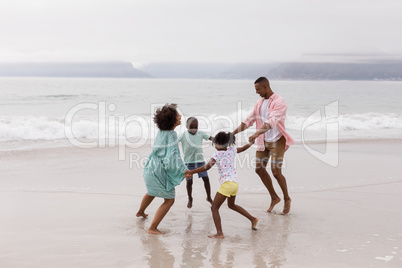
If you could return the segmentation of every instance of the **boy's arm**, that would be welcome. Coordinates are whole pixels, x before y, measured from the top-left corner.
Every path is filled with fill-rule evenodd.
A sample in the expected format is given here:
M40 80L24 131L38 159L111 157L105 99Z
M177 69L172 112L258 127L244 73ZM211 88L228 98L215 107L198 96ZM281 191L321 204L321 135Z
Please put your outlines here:
M213 137L206 133L202 131L198 131L202 134L203 139L207 140L211 140L212 142L213 138Z
M209 162L205 165L196 169L192 170L190 170L191 175L196 174L194 173L198 173L209 170L216 162L216 160L212 158L211 158Z
M247 150L248 149L252 146L254 142L251 142L241 147L238 147L237 149L237 153L240 153Z

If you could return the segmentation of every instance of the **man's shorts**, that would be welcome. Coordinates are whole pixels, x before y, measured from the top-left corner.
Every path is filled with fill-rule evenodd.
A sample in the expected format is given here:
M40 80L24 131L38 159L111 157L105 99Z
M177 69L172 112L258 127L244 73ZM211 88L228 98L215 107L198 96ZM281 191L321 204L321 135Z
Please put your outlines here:
M240 185L236 182L231 181L227 181L223 183L218 190L218 194L219 193L227 197L236 196L238 192L239 186Z
M187 166L189 170L193 170L203 166L207 163L203 162L198 162L196 163L187 163L186 166ZM203 172L198 173L198 177L200 178L205 177L209 176L208 175L207 171L203 171ZM193 175L190 179L186 179L188 180L192 180L193 179Z
M256 151L256 161L261 161L268 162L268 161L271 156L271 163L274 164L283 163L284 154L285 152L286 140L284 136L282 136L278 141L274 142L268 142L264 141L265 149L264 151Z

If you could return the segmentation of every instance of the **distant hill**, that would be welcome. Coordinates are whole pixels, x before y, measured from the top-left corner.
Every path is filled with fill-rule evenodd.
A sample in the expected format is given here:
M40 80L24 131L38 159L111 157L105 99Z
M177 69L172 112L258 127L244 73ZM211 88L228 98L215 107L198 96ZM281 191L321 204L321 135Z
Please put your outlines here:
M70 63L66 62L62 63L0 63L0 76L17 76L40 77L108 77L131 78L147 78L152 76L144 72L134 68L131 63L125 62L94 62Z
M283 63L276 67L269 70L266 70L265 75L273 79L296 80L402 80L402 62L395 61L397 62L357 63Z
M165 78L208 78L231 79L255 79L261 76L265 76L270 79L285 80L402 80L402 61L395 61L393 62L352 63L322 63L306 62L302 63L298 62L292 63L249 63L227 64L187 63L158 63L152 64L140 69L156 77Z
M214 75L213 78L230 79L255 79L259 77L264 75L280 65L279 63L239 63L231 66L225 70L219 73Z
M81 63L0 63L0 76L28 76L51 77L108 77L131 78L197 78L202 79L206 78L213 79L255 79L261 76L265 76L270 79L283 80L402 80L402 61L395 61L391 62L351 63L319 63L309 62L279 63L240 63L236 64L216 63L153 63L138 69L134 68L131 63L125 62L103 62Z
M152 76L160 78L217 78L217 74L225 71L231 68L232 64L220 63L152 63L139 69L141 70L152 75Z

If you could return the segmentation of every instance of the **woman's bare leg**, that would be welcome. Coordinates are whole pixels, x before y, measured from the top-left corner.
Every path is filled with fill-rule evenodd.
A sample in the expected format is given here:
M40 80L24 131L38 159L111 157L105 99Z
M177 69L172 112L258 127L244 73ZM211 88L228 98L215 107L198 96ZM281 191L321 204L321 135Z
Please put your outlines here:
M148 193L146 193L143 198L139 209L136 215L137 217L141 217L145 218L149 215L147 214L145 214L145 209L148 207L155 197L153 196L148 195Z
M156 234L161 235L164 234L157 229L157 228L159 224L167 213L171 207L174 203L175 199L165 199L163 203L161 205L156 212L150 227L149 226L148 233L151 234Z

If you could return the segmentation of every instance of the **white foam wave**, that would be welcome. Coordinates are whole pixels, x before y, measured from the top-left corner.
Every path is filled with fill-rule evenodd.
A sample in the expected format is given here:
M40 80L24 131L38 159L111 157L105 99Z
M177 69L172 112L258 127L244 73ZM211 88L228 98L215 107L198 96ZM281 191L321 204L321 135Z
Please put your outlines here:
M0 142L31 140L53 140L66 139L65 127L70 128L75 138L92 139L110 139L110 137L123 138L135 138L154 137L155 132L151 116L142 116L132 120L128 120L125 124L119 123L116 115L112 121L109 116L103 125L96 117L74 118L73 122L65 122L64 118L51 117L21 116L0 116ZM391 113L367 113L363 114L344 114L331 120L339 124L339 130L340 136L346 139L359 137L376 138L389 138L402 137L402 115ZM213 134L219 131L231 131L237 127L250 111L242 111L242 113L234 113L226 115L206 114L208 115L196 115L200 123L199 129L203 130L209 133ZM291 135L298 139L302 131L309 133L309 139L318 139L325 138L323 134L327 128L327 121L317 118L316 123L308 126L303 125L306 121L308 117L297 115L289 115L286 120L286 126ZM185 130L185 121L188 117L183 117L183 125L176 131L180 132Z
M317 123L306 126L311 130L317 130L315 131L323 130L326 126L327 123L334 123L338 122L340 131L362 130L383 129L402 129L402 116L398 114L390 113L366 113L362 114L344 114L329 121L324 118L311 118ZM305 121L306 121L308 117L300 116L288 116L287 118L286 127L291 130L301 130Z
M38 140L42 139L45 140L64 139L64 121L58 118L40 117L32 117L16 116L6 117L4 116L0 118L0 141L32 140Z

